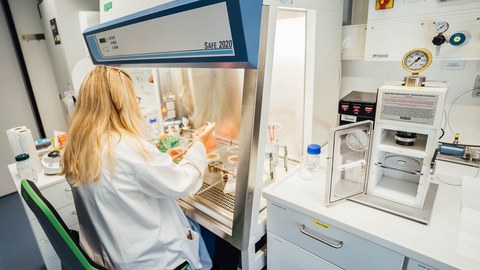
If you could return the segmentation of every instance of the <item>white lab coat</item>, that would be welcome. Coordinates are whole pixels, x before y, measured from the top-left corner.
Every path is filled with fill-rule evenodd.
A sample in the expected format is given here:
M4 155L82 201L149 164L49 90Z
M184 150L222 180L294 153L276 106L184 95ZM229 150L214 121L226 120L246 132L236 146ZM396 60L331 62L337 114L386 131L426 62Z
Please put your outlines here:
M205 154L206 150L202 143L195 142L178 165L174 163L169 155L161 153L152 145L143 140L142 142L153 157L147 161L125 142L129 139L124 137L112 150L115 164L114 173L110 169L104 152L102 173L98 182L75 187L74 192L77 208L85 208L79 211L80 241L89 256L97 263L118 269L173 269L187 259L190 264L190 269L211 269L211 261L199 261L199 241L203 241L196 232L191 231L187 220L175 199L191 195L198 191L202 184L203 174L207 163ZM91 225L96 234L88 236ZM87 217L82 225L82 210ZM186 238L190 230L194 240ZM97 237L101 240L96 242L91 240Z

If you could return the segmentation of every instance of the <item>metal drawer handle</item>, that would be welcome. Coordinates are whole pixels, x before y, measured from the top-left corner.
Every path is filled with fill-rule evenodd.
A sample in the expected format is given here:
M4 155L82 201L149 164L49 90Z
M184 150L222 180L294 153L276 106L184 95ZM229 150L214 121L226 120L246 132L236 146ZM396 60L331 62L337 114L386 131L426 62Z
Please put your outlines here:
M65 188L66 193L67 192L71 192L73 190L70 188Z
M336 241L336 243L333 243L323 239L317 236L310 233L305 230L306 226L304 225L303 224L300 228L300 232L310 237L327 245L334 248L338 249L342 247L343 246L343 242L341 241Z

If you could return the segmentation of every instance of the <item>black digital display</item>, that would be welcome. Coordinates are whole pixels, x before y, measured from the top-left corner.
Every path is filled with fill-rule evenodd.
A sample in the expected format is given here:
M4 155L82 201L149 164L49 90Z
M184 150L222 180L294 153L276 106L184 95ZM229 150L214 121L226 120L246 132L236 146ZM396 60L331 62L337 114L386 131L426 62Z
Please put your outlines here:
M106 39L104 38L100 38L99 41L101 43L106 43Z

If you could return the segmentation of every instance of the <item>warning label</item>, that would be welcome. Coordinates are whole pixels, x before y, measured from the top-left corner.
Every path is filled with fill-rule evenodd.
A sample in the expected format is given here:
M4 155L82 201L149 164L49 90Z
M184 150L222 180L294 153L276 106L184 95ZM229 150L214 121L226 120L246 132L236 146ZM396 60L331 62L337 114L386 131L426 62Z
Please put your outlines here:
M433 125L438 101L438 95L403 93L384 92L380 118L383 119L418 123L423 124Z

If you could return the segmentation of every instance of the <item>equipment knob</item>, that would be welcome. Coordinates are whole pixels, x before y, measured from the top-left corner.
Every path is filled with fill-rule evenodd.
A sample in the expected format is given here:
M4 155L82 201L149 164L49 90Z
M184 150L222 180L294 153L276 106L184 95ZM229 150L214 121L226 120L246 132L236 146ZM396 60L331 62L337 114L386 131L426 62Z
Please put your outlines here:
M439 34L433 38L432 43L437 46L439 46L446 42L446 38L441 34Z

